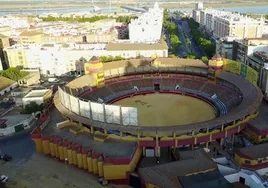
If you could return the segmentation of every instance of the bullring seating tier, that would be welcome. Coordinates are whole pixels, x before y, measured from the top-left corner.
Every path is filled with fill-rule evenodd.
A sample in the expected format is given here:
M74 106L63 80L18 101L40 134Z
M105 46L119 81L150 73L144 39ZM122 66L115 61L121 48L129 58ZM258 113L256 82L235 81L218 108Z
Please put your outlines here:
M207 129L212 130L216 127L220 127L222 126L227 127L234 124L242 121L245 122L251 119L257 115L258 109L263 97L260 89L256 87L248 81L241 77L227 72L222 72L216 76L216 83L231 83L226 85L227 87L222 87L223 84L215 84L215 90L219 91L218 93L219 97L225 96L223 92L223 94L220 93L223 89L228 90L228 95L232 92L234 92L234 96L237 95L233 100L239 99L239 105L238 102L232 103L230 99L231 104L226 104L226 106L233 106L233 104L237 105L236 108L231 109L227 114L221 117L211 120L204 122L196 123L188 125L155 127L127 126L118 124L98 122L88 118L80 116L74 113L64 106L59 99L58 92L54 98L54 102L59 111L65 116L77 122L94 127L104 129L121 131L133 135L137 135L138 132L152 135L158 132L164 131L166 135L172 135L175 133L182 134L186 133L190 130L197 132L201 130ZM200 89L202 93L203 90L210 90L214 84L208 83L202 76L200 80L194 79L201 82L206 82ZM83 90L86 91L79 96L83 98L89 95L88 91ZM169 75L168 78L176 77L176 75ZM208 84L209 89L205 88L206 84L207 82ZM188 75L182 78L188 78L189 80L190 76ZM227 88L230 85L236 87ZM142 78L143 80L148 78ZM227 100L226 96L224 100ZM113 84L109 85L109 87Z
M192 77L193 79L189 76L186 78L182 77L166 78L162 76L160 79L160 87L161 91L176 91L175 87L178 85L180 86L180 91L185 92L193 93L212 101L219 110L219 116L223 116L234 107L238 105L241 101L239 95L239 94L228 88L219 85L213 84L203 80L199 81L196 77ZM117 83L110 82L103 87L99 88L84 93L79 97L81 98L89 100L93 102L98 102L98 98L102 99L104 103L109 103L115 99L122 96L134 93L136 92L134 86L138 87L139 91L154 91L153 83L156 77L142 78L137 76L135 77L131 77L128 80L126 76L118 82L120 80L113 80L117 82ZM210 97L215 94L217 94L218 98L214 99Z

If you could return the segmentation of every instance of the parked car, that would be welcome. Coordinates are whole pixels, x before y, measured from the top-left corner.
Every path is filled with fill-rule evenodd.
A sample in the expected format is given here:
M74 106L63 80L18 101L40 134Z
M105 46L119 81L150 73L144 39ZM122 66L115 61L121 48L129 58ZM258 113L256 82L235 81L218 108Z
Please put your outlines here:
M4 155L0 155L0 160L7 161L11 161L12 159L13 158L9 155L5 154Z
M2 183L6 183L8 181L8 177L6 175L2 175L0 176L0 180Z

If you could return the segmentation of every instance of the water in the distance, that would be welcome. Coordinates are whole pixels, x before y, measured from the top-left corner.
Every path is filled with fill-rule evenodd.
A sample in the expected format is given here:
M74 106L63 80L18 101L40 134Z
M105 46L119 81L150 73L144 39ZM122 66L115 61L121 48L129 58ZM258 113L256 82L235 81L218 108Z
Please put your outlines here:
M215 9L229 11L233 12L246 13L264 14L267 14L268 12L268 6L264 6L248 7L231 7L223 8L225 7L220 7L220 4L218 8L212 8ZM172 9L172 11L190 11L193 9L191 8L181 8L176 9Z
M55 13L62 14L74 12L91 12L93 11L92 7L85 7L79 8L75 7L77 8L54 8L48 9L50 8L40 9L26 9L6 10L1 10L0 8L0 16L1 16L9 14L36 14L51 13ZM266 14L268 13L268 6L247 7L232 7L224 8L219 6L219 7L215 9L230 11L234 12L247 13ZM108 8L110 7L104 7L103 9L102 7L100 12L105 13L113 13L118 11L118 9L114 7ZM171 11L190 11L194 8L178 8L176 9L171 9ZM128 11L122 8L121 11L126 12Z

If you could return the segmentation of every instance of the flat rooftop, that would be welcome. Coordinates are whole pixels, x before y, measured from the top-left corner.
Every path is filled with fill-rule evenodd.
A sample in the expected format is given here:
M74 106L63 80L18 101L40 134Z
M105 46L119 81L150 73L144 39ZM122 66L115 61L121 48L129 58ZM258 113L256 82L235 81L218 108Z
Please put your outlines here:
M268 103L266 102L262 102L262 103L259 108L259 112L258 116L254 119L250 121L249 122L250 125L255 128L259 130L263 130L268 129Z
M18 87L20 88L16 88L11 91L12 92L25 92L23 93L31 91L33 89L29 88L24 88Z
M108 139L104 141L106 142L101 142L95 141L93 136L88 133L84 133L78 134L76 135L70 132L69 129L75 129L78 127L74 126L67 126L69 127L63 129L59 129L56 127L56 123L58 123L62 121L65 121L57 110L58 109L53 109L51 113L51 121L47 126L42 132L45 135L54 135L58 136L63 139L67 139L77 144L81 144L84 147L93 149L93 153L102 153L107 157L128 157L132 156L135 152L137 146L137 142L128 141L124 141L113 139Z
M10 86L16 82L12 80L4 77L0 76L0 91Z
M159 187L184 187L178 178L181 177L187 176L192 177L192 174L206 174L210 171L212 172L216 172L218 167L217 167L216 163L209 159L207 157L202 148L201 150L196 150L197 155L193 155L193 153L192 152L191 158L183 160L176 161L169 163L156 165L152 167L141 168L140 167L139 172L142 178L146 182L151 183ZM204 187L208 187L205 184ZM184 185L186 184L185 182Z
M165 41L161 41L158 43L151 44L141 43L108 43L106 47L107 49L107 51L112 51L129 50L138 50L136 49L145 50L167 50L168 48L168 47Z
M2 120L6 120L5 123L8 126L6 127L10 127L14 125L18 124L27 119L32 115L26 114L18 114L20 115L16 115L4 116L0 118L0 122Z
M41 97L43 97L45 94L46 93L50 90L49 89L45 89L43 90L33 90L28 93L25 97L26 98Z
M267 147L268 149L268 143L264 143L264 144L255 145L251 147L240 148L235 151L236 152L239 154L239 153L243 153L242 154L247 156L251 159L256 160L260 158L266 158L268 156L268 152Z

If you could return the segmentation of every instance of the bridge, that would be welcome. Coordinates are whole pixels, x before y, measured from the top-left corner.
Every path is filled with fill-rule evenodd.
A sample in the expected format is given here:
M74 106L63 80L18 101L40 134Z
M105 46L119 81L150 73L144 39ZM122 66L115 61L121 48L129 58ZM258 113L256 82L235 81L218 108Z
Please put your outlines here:
M144 13L148 11L146 8L131 7L129 6L121 6L121 8L129 11L137 12Z

